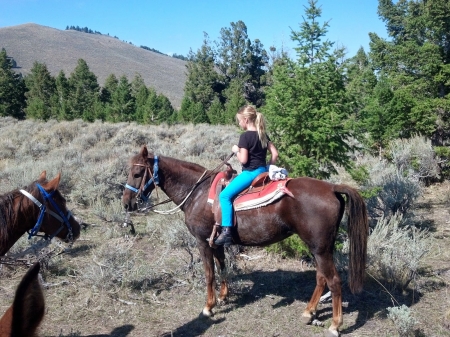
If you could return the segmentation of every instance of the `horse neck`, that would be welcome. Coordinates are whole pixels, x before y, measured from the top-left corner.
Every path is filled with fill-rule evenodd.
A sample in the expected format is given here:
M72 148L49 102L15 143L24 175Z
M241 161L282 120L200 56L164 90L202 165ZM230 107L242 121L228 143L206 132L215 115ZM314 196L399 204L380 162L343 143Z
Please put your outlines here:
M11 193L0 198L0 210L1 214L0 225L0 256L3 256L27 230L32 229L34 225L33 221L37 221L38 213L39 208L30 201L17 190L12 192Z
M181 203L197 182L206 170L206 169L197 164L187 162L172 158L165 157L160 159L159 164L159 170L162 177L160 185L161 190L178 205Z

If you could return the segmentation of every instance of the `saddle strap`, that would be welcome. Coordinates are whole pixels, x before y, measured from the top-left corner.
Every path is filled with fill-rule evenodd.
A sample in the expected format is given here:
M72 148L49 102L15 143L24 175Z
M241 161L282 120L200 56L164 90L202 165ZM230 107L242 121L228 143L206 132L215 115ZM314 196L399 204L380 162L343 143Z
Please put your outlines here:
M220 224L219 224L216 222L213 227L213 229L211 235L209 239L209 245L211 248L215 248L218 247L214 244L214 240L217 235L218 228L221 227Z

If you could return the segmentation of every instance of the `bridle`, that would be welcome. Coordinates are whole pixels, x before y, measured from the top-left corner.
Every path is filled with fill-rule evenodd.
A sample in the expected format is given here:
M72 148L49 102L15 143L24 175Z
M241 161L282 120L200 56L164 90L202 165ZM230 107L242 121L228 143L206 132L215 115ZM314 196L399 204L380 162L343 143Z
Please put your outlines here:
M145 196L145 192L152 183L154 183L157 192L157 186L159 183L159 178L158 171L159 167L158 160L159 162L158 156L154 156L153 175L149 165L146 165L138 163L133 164L133 166L140 166L146 168L142 179L139 188L134 187L128 184L129 183L125 184L125 188L129 189L137 194L136 198L138 204L143 203L148 201L150 194ZM147 176L150 176L150 179L146 182Z
M29 235L29 239L34 236L40 236L37 234L39 231L43 221L44 215L46 212L61 222L61 226L59 228L56 232L49 236L47 234L43 237L47 239L53 239L66 225L68 232L65 240L70 243L73 243L73 237L72 228L69 222L69 220L72 215L69 210L66 216L60 209L55 202L52 197L56 190L50 193L49 193L43 188L38 184L36 184L40 192L44 199L44 204L39 201L35 197L25 190L21 189L20 192L32 201L36 205L39 207L40 211L37 222L31 230L27 231ZM47 200L59 214L49 210L45 204Z

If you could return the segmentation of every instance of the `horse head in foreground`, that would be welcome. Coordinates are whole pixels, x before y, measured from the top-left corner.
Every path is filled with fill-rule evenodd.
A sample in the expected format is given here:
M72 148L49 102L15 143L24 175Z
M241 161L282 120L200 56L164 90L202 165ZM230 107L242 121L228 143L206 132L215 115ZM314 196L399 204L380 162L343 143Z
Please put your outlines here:
M282 240L294 234L298 234L314 256L316 264L316 287L302 315L306 324L311 323L316 318L317 306L326 286L332 293L332 323L326 332L327 336L338 336L340 327L343 323L341 280L335 266L333 259L334 245L340 224L347 204L348 222L348 235L350 243L349 262L349 286L353 294L362 291L367 251L368 225L366 206L360 194L354 189L346 185L335 184L311 178L304 177L289 180L287 187L293 196L286 195L266 206L249 210L238 211L235 215L236 221L233 238L235 244L247 246L265 246ZM144 145L139 153L131 158L131 167L127 180L127 187L124 191L122 201L127 211L135 210L140 199L147 198L157 185L185 213L185 222L190 232L196 239L205 270L207 293L206 305L201 313L205 316L212 316L212 310L216 304L214 259L219 265L219 273L225 269L224 246L212 247L208 243L215 221L211 206L208 202L208 192L215 175L200 165L168 157L155 157ZM226 279L222 279L219 296L219 300L225 300L228 295L228 285Z
M17 288L14 300L12 305L0 319L0 337L32 337L37 336L36 331L44 316L45 310L45 304L42 290L38 280L38 275L40 268L40 264L36 262L28 271L25 275Z
M60 193L58 189L61 177L60 173L53 179L48 181L46 177L46 171L43 171L37 181L32 183L23 189L17 189L0 196L0 256L4 255L24 233L28 231L30 237L38 234L38 232L43 232L47 238L57 237L67 242L71 243L79 237L80 233L80 225L67 208L65 199Z

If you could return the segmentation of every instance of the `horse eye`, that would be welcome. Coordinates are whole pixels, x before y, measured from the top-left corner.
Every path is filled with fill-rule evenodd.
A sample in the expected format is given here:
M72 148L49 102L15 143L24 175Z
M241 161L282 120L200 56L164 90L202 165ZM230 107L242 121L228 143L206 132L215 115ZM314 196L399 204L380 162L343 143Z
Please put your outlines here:
M138 174L134 174L134 178L139 178L141 176Z

